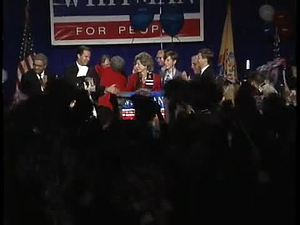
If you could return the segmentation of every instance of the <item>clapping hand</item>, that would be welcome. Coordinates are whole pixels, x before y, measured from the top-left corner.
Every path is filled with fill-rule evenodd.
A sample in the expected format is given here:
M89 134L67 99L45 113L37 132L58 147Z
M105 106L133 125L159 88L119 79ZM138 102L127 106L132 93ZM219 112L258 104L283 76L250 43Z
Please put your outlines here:
M96 91L96 87L94 83L93 78L87 77L85 79L84 86L84 90L87 90L89 92L94 92Z
M185 80L190 80L190 78L186 72L187 71L183 71L181 75L182 79Z

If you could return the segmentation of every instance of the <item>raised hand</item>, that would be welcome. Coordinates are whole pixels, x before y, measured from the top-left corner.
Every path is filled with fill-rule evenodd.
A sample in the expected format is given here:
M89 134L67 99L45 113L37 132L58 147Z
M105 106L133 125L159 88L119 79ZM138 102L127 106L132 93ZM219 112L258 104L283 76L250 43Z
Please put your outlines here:
M185 80L189 80L189 77L187 73L185 72L187 71L183 71L181 75L182 79Z

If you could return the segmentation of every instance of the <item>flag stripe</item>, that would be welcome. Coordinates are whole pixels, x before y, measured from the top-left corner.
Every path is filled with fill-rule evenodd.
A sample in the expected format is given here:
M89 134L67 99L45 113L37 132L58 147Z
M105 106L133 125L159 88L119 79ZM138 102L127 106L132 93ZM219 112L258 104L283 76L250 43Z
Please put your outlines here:
M17 67L16 92L15 90L14 99L12 104L12 108L13 106L18 104L21 100L25 100L26 99L26 95L22 94L20 90L19 89L19 84L23 75L29 70L33 68L33 58L34 54L33 49L33 43L31 35L30 25L29 14L29 0L27 0L27 4L25 8L25 21L22 39L20 50L19 59L19 63Z
M27 58L24 60L26 67L26 72L32 68Z
M30 66L30 68L33 68L33 60L32 55L29 55L27 58L28 63Z
M26 73L29 70L33 68L33 59L34 55L33 48L33 44L30 27L29 12L29 1L27 1L27 4L25 8L25 23L22 40L19 58L20 59L18 67L18 78L20 82L22 75Z

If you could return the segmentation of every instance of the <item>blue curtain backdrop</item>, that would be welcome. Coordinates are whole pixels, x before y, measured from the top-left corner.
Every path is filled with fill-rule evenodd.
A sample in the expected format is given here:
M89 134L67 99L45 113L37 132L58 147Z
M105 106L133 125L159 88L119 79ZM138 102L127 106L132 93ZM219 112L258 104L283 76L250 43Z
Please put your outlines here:
M259 7L267 2L265 0L232 0L232 22L234 43L238 72L240 76L245 70L245 60L251 59L251 69L255 69L259 65L263 64L272 59L272 44L265 39L263 32L263 22L258 13ZM190 66L190 60L191 56L197 54L199 49L206 47L210 48L215 52L215 56L213 64L216 69L221 42L223 28L226 14L227 0L204 0L204 37L205 41L193 43L172 43L164 44L164 48L174 50L178 52L180 56L178 67L181 70L191 71ZM3 68L8 71L9 78L3 87L5 98L10 98L15 90L15 81L17 76L16 72L24 23L24 8L27 0L3 0L3 32L2 36L3 46ZM49 59L49 68L57 74L61 74L65 66L71 63L75 60L75 53L77 46L51 46L49 0L30 0L30 19L35 51L45 53ZM133 44L131 45L113 45L91 46L93 51L92 54L91 65L96 64L103 54L115 55L117 54L123 57L126 61L126 72L130 74L134 57L138 52L145 51L155 57L156 52L160 49L160 44ZM295 36L289 40L281 43L281 56L295 58ZM268 1L275 9L287 9L293 16L296 12L294 0Z

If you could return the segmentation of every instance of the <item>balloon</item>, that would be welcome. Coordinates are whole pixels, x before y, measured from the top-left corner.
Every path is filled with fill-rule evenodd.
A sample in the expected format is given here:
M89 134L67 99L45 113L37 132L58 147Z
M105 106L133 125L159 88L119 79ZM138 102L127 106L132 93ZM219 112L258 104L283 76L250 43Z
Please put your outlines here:
M151 10L149 8L146 4L145 2L140 2L134 6L133 12L130 16L130 21L131 25L135 31L136 30L145 31L153 20L154 16L154 12Z
M259 14L262 19L267 22L269 22L273 21L275 12L274 8L270 5L266 4L267 5L262 5L259 9Z
M165 8L162 13L160 17L160 22L164 31L173 37L179 33L182 28L184 24L184 15L182 11L175 7L169 5L168 8Z

